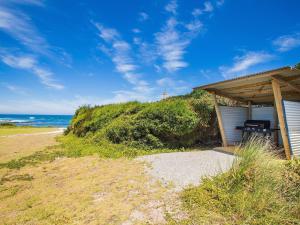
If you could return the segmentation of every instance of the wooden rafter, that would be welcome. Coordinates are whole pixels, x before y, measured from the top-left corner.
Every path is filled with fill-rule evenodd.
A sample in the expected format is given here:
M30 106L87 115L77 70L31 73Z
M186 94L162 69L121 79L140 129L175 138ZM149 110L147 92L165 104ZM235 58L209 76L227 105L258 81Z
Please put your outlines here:
M231 90L234 88L234 90L241 90L253 87L256 87L262 85L267 85L267 84L271 85L271 81L266 81L262 82L254 83L250 84L242 85L234 87L226 88L222 89L222 91L226 91Z
M252 95L252 98L254 98L259 94L261 93L265 86L266 85L262 85L256 93Z
M286 85L295 91L299 93L300 93L300 87L297 86L293 84L289 81L284 80L282 77L278 76L272 76L272 79L274 79L281 83L285 84Z
M240 97L231 96L227 94L220 91L214 90L215 89L211 89L207 90L207 91L213 94L215 94L219 96L231 99L237 101L244 103L245 103L249 102L245 99Z

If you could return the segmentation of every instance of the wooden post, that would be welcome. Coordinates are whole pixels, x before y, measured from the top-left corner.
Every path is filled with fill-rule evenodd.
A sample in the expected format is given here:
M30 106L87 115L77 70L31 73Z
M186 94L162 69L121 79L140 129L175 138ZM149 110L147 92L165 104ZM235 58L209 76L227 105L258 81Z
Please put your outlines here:
M276 106L276 102L274 100L274 109L273 113L274 121L274 142L277 147L279 145L279 141L278 130L277 131L278 127L278 118Z
M225 134L225 130L224 130L222 118L219 106L217 100L216 95L217 94L213 93L213 98L216 112L218 121L219 127L221 134L222 142L224 147L227 147L228 145L227 140Z
M272 86L275 100L279 123L280 125L280 129L284 146L285 153L286 157L288 160L291 159L290 148L288 136L285 122L283 110L282 97L280 86L280 84L277 80L273 79L272 80Z
M251 120L252 118L252 102L250 101L248 101L248 119Z

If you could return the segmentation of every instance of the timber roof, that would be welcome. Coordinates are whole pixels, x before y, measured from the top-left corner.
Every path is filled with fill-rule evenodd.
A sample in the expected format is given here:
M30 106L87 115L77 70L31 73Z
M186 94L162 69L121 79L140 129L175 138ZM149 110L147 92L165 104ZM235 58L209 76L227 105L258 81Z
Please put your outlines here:
M205 85L198 87L193 89L202 89L215 94L242 102L248 102L250 101L254 104L269 104L274 102L274 99L272 85L272 79L279 81L282 93L283 99L287 100L300 101L300 70L295 68L287 67L284 67L276 69L262 72L239 77L232 79Z

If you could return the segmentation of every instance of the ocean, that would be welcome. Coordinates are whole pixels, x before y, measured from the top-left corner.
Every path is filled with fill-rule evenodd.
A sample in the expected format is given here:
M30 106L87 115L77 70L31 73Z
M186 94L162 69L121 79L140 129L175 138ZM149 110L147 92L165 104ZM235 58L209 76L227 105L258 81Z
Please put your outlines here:
M0 114L0 123L8 122L16 124L18 126L25 126L46 127L60 127L64 128L68 126L72 117L72 115L41 115L11 114Z

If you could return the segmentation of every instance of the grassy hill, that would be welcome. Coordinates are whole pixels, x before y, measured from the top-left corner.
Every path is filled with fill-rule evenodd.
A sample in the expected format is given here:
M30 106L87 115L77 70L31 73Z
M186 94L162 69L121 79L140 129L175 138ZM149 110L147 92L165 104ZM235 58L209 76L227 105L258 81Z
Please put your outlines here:
M161 101L148 103L132 102L91 107L89 106L82 106L77 110L67 131L66 134L75 136L81 138L83 137L93 143L98 144L104 141L113 144L121 144L128 147L132 147L142 149L157 149L161 148L176 149L184 147L188 147L208 145L220 141L216 123L216 119L211 99L208 93L200 90L197 90L187 95L172 97Z

